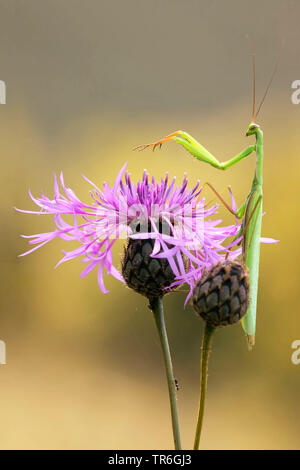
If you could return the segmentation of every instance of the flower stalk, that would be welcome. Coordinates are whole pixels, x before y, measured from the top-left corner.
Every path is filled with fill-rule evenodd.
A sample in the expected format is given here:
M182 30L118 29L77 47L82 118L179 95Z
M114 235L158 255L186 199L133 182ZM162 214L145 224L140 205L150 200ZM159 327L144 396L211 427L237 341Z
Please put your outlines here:
M199 406L197 423L194 444L194 450L198 450L199 448L202 427L205 407L207 384L208 368L208 364L211 347L212 339L215 328L207 323L205 325L202 341L200 361L200 387Z
M175 386L175 382L171 357L167 334L165 324L162 297L159 298L151 299L149 306L153 313L159 337L162 349L164 361L169 393L170 404L172 423L173 435L175 450L181 450L181 445L177 404L176 390Z

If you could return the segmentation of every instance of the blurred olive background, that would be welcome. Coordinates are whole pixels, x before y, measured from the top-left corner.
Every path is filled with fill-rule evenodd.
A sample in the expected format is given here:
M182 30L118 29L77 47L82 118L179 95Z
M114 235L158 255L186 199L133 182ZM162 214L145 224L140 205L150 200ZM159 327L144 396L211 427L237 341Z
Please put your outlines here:
M245 136L251 113L251 59L245 33L251 33L257 54L257 89L260 98L274 66L283 37L285 42L278 73L259 119L265 133L264 206L263 235L280 239L279 245L262 245L258 313L257 344L251 353L247 351L245 339L239 326L221 330L216 334L210 364L209 389L202 444L203 449L300 449L300 414L299 403L300 367L291 363L291 342L300 338L299 293L299 127L300 107L291 103L291 83L300 77L299 59L300 55L299 2L272 0L234 1L180 0L97 0L0 0L0 77L7 85L7 104L0 106L1 170L1 292L0 337L7 344L7 365L0 367L0 445L2 449L67 448L147 449L172 448L172 441L167 390L159 344L152 317L145 300L110 277L106 282L111 294L103 295L98 288L95 272L82 280L78 277L83 265L77 260L53 270L66 244L58 241L25 258L16 257L27 249L27 243L18 236L52 230L52 218L18 214L12 207L34 209L26 192L53 194L53 173L63 170L66 182L84 201L89 199L89 186L81 177L82 173L100 185L105 181L112 182L124 162L136 180L145 168L157 178L167 171L180 180L187 171L190 183L210 181L227 198L226 185L231 184L238 203L242 203L249 189L255 165L254 155L228 171L222 173L198 162L172 142L157 152L132 153L132 146L159 138L176 129L187 130L223 161L252 143ZM191 448L194 430L198 395L200 342L203 325L189 306L183 311L183 294L176 294L165 297L166 317L176 376L180 386L178 396L184 448ZM232 222L231 216L219 209L225 221ZM114 256L122 256L121 243Z

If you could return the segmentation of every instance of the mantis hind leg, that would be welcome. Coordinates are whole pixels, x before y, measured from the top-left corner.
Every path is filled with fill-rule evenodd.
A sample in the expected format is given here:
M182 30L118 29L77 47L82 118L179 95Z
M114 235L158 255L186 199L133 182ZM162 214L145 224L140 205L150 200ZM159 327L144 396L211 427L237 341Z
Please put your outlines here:
M211 189L221 202L227 209L230 213L239 219L243 217L246 209L246 202L238 209L236 210L232 209L229 205L222 197L214 187L213 185L212 185L208 182L207 182L203 185L205 186L207 186ZM231 187L229 186L228 185L228 189L231 195L232 195Z

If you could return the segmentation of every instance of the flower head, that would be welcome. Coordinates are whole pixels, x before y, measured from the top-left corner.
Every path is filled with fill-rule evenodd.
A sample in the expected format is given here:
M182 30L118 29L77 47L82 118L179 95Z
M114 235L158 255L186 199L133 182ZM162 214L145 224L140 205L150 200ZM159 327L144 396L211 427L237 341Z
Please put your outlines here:
M105 182L102 190L86 178L93 188L90 192L91 202L87 204L81 201L70 188L65 185L62 172L60 176L61 190L55 176L54 196L53 200L43 194L37 199L29 192L30 197L40 209L36 211L17 210L24 213L53 215L55 226L54 231L23 237L29 239L29 245L36 245L21 256L27 255L56 238L60 238L66 241L77 241L78 247L70 251L63 251L64 255L58 264L79 257L87 265L81 274L82 278L95 268L98 268L98 282L102 292L108 293L103 280L104 267L108 273L124 283L123 277L113 262L112 247L118 239L127 238L134 240L151 240L152 253L150 257L167 259L174 275L176 285L186 282L192 287L196 278L206 269L227 257L234 258L240 253L240 249L230 251L235 242L226 246L225 242L228 237L238 235L239 224L220 226L221 220L210 220L216 213L219 205L207 206L204 197L199 197L202 190L199 181L193 189L189 189L186 175L181 185L176 185L176 178L169 182L168 174L158 182L149 178L145 170L142 178L137 184L133 183L128 172L124 172L127 164L119 172L112 188ZM72 222L66 220L66 216L71 216Z

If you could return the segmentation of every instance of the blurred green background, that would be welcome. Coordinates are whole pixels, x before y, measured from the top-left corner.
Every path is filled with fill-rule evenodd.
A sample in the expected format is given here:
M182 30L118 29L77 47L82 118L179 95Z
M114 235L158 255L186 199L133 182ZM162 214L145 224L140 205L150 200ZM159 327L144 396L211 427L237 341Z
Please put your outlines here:
M198 179L211 182L221 193L230 183L238 203L242 203L250 187L255 164L253 156L224 174L198 162L174 144L163 147L160 153L132 153L133 146L161 137L177 129L186 129L221 160L229 158L251 143L244 135L250 119L251 101L251 62L245 33L251 33L257 53L257 86L260 97L271 73L283 37L285 42L279 70L259 121L265 132L264 205L263 235L280 239L280 245L262 245L256 348L249 354L241 328L237 326L219 331L215 338L210 366L209 389L202 444L205 449L300 449L300 414L299 403L300 367L291 363L291 343L300 337L299 294L299 123L300 107L291 103L291 82L300 78L299 59L300 53L299 2L274 0L228 1L174 0L125 1L87 0L0 0L0 77L7 85L7 105L0 105L1 170L1 291L0 338L7 344L7 365L0 367L0 448L135 449L171 448L172 442L167 391L158 339L146 301L113 279L106 280L111 294L103 295L97 287L96 272L80 280L81 263L75 261L54 270L64 244L58 241L23 259L16 257L28 248L19 235L52 230L52 219L20 214L13 211L13 206L28 209L34 208L26 192L53 194L53 173L63 170L66 183L87 201L89 186L81 177L82 173L100 185L105 181L112 182L125 160L134 179L140 178L144 167L157 178L168 172L180 180L187 171L191 185ZM198 393L200 344L203 325L189 306L184 311L182 294L165 297L166 316L176 376L180 386L178 396L184 448L190 448L194 432ZM219 209L226 222L233 221L229 215Z

